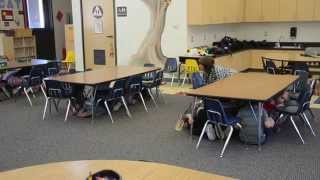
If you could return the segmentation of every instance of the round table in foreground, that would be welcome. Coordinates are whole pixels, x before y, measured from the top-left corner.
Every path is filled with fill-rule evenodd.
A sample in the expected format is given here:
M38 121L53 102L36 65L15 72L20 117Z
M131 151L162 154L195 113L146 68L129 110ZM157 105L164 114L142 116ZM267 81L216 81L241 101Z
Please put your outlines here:
M179 167L155 163L144 162L124 161L106 161L103 160L99 161L83 161L65 162L48 164L42 165L23 168L5 172L0 173L0 179L21 180L29 179L33 180L85 180L89 176L89 172L95 173L95 172L108 169L115 171L120 174L122 180L219 180L232 179L232 178L216 175Z

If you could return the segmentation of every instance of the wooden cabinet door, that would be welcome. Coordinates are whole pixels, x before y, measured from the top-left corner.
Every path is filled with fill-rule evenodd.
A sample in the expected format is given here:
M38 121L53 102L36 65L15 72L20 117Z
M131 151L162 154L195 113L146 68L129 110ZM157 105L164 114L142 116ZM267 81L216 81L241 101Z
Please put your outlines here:
M315 3L314 16L313 20L318 21L320 21L320 0L315 0Z
M245 3L245 21L248 22L257 22L261 21L262 17L262 0L246 0Z
M312 21L314 17L315 11L315 10L319 11L319 9L315 9L315 0L297 0L297 20L300 21Z
M263 21L267 21L268 22L273 21L277 21L279 18L280 9L279 5L279 0L262 0L262 13Z
M212 0L202 0L203 2L202 1L203 5L203 10L196 13L202 13L202 17L203 19L202 24L209 25L207 24L212 24L212 16L213 10L211 6L212 6Z
M279 20L282 21L295 21L297 17L297 0L280 0L280 11Z
M204 0L188 0L188 5L187 3L188 9L188 24L191 25L202 25L204 23L203 20L203 4Z
M243 12L244 8L243 4L243 0L224 0L224 6L225 12L224 10L225 17L225 21L228 23L234 23L241 22L243 19Z

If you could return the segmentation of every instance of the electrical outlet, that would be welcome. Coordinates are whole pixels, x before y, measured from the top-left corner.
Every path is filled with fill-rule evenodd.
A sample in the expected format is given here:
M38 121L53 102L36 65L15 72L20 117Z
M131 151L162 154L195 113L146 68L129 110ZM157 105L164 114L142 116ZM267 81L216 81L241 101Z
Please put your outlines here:
M194 36L192 34L191 39L192 44L194 41Z
M268 32L266 30L264 33L264 37L268 37Z

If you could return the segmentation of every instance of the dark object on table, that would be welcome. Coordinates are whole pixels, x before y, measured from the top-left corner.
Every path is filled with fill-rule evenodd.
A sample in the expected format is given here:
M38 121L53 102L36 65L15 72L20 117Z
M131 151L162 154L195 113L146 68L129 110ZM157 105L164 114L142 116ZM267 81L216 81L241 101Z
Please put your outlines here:
M112 170L103 170L101 171L100 171L94 174L89 176L87 179L88 180L121 180L121 179L120 175L116 172Z

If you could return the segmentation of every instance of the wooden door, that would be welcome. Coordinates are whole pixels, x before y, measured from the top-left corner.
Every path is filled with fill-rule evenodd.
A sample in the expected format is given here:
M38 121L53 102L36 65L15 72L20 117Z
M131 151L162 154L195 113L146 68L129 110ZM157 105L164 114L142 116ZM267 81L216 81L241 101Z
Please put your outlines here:
M279 4L279 0L262 0L262 11L263 21L269 22L272 21L277 21L279 18L280 9Z
M280 13L279 20L282 21L295 21L297 17L297 0L280 0Z
M315 0L297 0L297 20L300 21L312 21L314 17L315 11ZM319 11L319 9L316 10Z
M115 49L114 12L114 0L82 0L83 6L83 12L84 38L85 60L85 69L96 69L101 67L110 66L116 66L115 53Z
M246 0L245 5L245 21L248 22L260 22L262 18L262 0Z
M202 25L204 23L203 20L203 4L204 0L188 0L188 5L187 3L188 9L188 24L191 25Z

